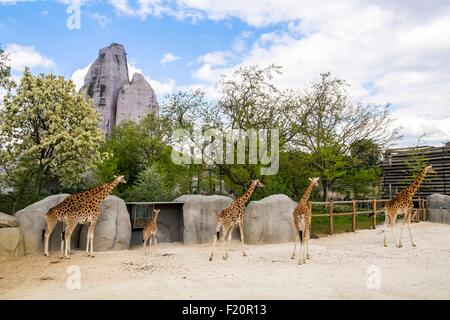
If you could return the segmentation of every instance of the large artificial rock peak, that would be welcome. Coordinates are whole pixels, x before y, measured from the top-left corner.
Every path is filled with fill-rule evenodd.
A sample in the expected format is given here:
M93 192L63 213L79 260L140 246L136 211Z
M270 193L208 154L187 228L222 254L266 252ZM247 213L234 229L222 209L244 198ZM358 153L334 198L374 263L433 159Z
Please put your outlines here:
M99 50L99 55L89 69L84 80L84 86L80 89L89 97L93 99L96 109L100 112L102 119L100 127L108 135L114 126L124 120L138 121L144 117L150 112L154 112L158 114L158 105L155 93L151 86L141 74L135 74L130 84L128 73L128 67L125 49L121 44L114 43L111 45Z

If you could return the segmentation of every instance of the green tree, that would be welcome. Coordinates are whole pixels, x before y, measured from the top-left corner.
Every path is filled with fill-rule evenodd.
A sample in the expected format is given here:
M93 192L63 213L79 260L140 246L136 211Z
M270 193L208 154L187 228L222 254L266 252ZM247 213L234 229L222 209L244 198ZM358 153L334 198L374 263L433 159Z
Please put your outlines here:
M168 185L166 184L166 180L159 167L155 164L149 166L139 173L137 179L136 184L126 191L126 197L128 201L152 201L171 200L171 195L170 194Z
M347 85L345 81L333 78L328 74L322 74L321 80L313 84L311 88L306 91L302 98L302 102L308 111L308 117L301 129L301 134L297 134L294 145L310 154L310 164L319 174L322 184L324 199L327 200L329 189L346 174L353 164L350 152L351 147L355 146L355 142L367 139L371 141L380 148L385 146L399 138L399 128L391 128L392 120L389 116L389 105L384 107L371 105L356 104L351 101L346 90Z
M0 139L1 151L0 164L4 171L3 177L7 184L15 188L19 196L28 191L31 195L31 201L36 201L42 194L44 184L52 180L56 180L64 186L73 186L81 182L84 175L102 160L103 156L99 149L104 140L103 133L98 127L100 117L97 111L93 108L92 103L76 92L74 84L52 74L33 76L26 68L15 95L9 93L4 100L4 107L0 112Z
M8 57L1 47L0 48L0 87L5 88L3 89L9 90L14 87L16 86L15 82L11 79L10 68L7 64L6 62L8 61Z
M138 196L136 192L131 193L130 188L139 185L142 187L148 184L141 173L147 170L151 172L157 171L158 177L163 180L164 184L171 191L165 194L164 199L176 196L177 194L185 192L189 189L189 180L185 178L188 175L186 167L175 165L171 160L171 148L169 145L169 140L171 133L171 126L170 119L164 116L159 117L153 113L149 113L145 118L138 122L129 121L125 121L114 127L103 148L110 156L103 164L99 165L95 173L95 182L100 183L111 180L114 175L125 174L128 183L119 186L115 192L130 200L134 199Z

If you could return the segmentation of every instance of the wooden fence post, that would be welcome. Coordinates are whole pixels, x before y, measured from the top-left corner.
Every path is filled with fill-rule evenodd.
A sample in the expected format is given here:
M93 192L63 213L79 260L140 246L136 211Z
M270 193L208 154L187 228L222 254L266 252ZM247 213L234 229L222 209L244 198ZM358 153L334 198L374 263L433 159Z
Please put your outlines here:
M331 200L329 200L328 206L329 224L329 234L332 235L333 235L333 201Z
M421 205L420 205L422 209L423 214L422 216L422 220L425 221L426 221L427 217L427 212L426 205L424 197L422 200L421 198Z
M373 229L376 229L376 224L377 208L377 204L376 199L373 199L372 202L372 210L373 216L372 225Z
M356 230L356 202L353 198L352 203L352 231L355 232Z

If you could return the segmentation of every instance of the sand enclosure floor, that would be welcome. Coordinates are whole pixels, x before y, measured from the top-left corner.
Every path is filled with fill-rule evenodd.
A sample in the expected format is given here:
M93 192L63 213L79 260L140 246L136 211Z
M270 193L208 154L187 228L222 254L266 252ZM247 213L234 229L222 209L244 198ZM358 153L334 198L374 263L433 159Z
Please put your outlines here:
M407 230L404 234L403 248L398 248L391 243L388 248L383 247L381 230L364 230L310 240L311 259L304 265L299 266L296 261L290 259L293 247L292 243L255 246L246 245L248 256L242 257L239 242L233 241L230 245L230 259L222 260L219 249L213 262L207 261L211 245L183 245L179 243L164 243L159 245L159 253L143 257L142 248L112 252L98 252L95 258L86 257L84 251L76 251L70 259L59 259L56 251L49 258L42 256L31 256L15 258L0 257L0 299L450 299L450 225L422 222L411 225L418 247L411 247ZM81 289L69 289L75 273L79 266Z

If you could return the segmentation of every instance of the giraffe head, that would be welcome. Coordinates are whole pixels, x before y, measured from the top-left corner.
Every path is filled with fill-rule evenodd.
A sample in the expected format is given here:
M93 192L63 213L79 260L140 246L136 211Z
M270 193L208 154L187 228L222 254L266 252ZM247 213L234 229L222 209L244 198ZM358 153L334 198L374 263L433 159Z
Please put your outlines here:
M124 177L124 175L120 175L122 176L117 176L119 177L115 176L115 177L119 183L127 183L127 182Z
M259 179L255 179L257 180L253 180L252 183L257 187L262 188L266 186L262 183L261 183Z
M318 177L312 177L314 178L309 178L309 180L313 182L313 186L315 187L319 186L318 181L320 178Z
M432 165L430 165L424 168L424 169L426 173L436 173L436 172L432 167Z

